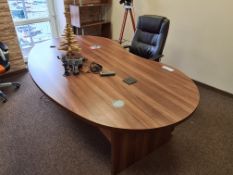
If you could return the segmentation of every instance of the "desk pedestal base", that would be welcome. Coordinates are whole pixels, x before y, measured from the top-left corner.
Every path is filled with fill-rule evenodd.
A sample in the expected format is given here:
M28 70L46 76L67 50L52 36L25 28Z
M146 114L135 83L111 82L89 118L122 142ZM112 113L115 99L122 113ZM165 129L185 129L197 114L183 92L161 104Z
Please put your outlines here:
M112 174L116 174L128 167L137 161L141 159L150 153L156 148L168 141L175 126L171 126L167 127L150 131L112 131L107 129L99 128L102 133L104 134L111 144L111 148L112 168Z

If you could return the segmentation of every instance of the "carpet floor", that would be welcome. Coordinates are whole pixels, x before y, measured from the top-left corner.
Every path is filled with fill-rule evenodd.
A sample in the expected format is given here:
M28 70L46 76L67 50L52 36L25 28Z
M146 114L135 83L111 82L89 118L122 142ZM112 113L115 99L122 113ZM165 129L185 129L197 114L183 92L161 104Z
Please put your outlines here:
M37 87L31 79L29 73L21 73L23 74L3 80L16 80L22 83L21 89L15 91L7 88L4 92L8 95L8 102L4 104L0 104L0 175L109 175L111 172L110 145L101 133L95 128L79 120L73 115L47 98ZM210 88L198 84L201 96L200 105L192 117L177 127L174 132L171 140L148 156L120 173L120 175L228 175L233 174L233 98L228 95L214 91Z

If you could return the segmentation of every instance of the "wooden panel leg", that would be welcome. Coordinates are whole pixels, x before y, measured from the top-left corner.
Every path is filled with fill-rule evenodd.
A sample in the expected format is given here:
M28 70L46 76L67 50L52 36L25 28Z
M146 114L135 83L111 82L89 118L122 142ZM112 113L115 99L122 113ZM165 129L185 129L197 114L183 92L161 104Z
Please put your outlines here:
M111 140L112 168L112 174L116 174L120 172L122 170L128 167L137 161L141 159L150 153L156 148L167 141L168 141L171 136L171 132L174 130L174 126L170 126L165 128L152 131L146 131L148 132L143 131L127 132L112 132L111 136Z

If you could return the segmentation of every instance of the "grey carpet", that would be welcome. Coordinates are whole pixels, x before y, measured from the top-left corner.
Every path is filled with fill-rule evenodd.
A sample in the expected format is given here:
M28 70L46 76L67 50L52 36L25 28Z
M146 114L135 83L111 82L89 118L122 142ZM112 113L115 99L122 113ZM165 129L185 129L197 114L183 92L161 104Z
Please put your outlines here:
M0 175L106 175L110 175L110 146L106 140L97 129L79 120L74 116L47 98L36 86L27 72L18 76L12 77L9 80L19 80L22 84L21 88L17 91L6 89L9 100L6 104L0 104ZM170 141L142 160L120 173L122 175L228 175L233 174L233 98L221 93L218 93L209 88L199 85L201 97L200 105L194 115L188 120L176 128Z

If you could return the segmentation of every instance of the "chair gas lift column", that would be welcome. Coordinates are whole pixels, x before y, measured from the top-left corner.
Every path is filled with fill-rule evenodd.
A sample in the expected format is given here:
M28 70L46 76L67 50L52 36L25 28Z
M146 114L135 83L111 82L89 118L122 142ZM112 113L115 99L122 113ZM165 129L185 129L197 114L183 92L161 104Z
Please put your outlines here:
M7 45L1 42L0 43L0 75L5 73L6 72L10 69L9 56L8 49ZM7 82L5 83L0 83L0 88L13 87L15 87L17 90L20 86L20 83L16 82ZM0 89L0 102L1 100L4 104L7 100L7 97Z

